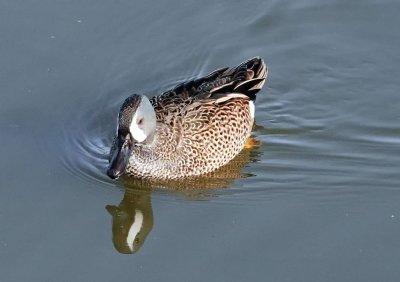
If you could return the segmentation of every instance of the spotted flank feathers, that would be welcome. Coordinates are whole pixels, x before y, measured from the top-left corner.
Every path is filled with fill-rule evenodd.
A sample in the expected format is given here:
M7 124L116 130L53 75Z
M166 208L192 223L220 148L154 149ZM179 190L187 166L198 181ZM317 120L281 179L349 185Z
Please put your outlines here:
M142 178L173 179L195 176L211 172L226 164L236 156L244 147L253 125L256 95L264 85L267 75L267 67L261 58L257 57L244 62L236 67L219 69L206 76L179 84L175 88L149 100L145 96L135 94L125 100L119 112L117 133L110 154L110 164L107 173L111 178L116 178L123 174Z

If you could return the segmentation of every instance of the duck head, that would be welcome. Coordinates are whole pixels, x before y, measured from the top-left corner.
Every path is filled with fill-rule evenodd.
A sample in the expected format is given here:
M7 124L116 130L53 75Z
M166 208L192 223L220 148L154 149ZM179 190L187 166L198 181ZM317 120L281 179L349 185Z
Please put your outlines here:
M143 95L134 94L125 100L121 107L118 115L117 130L113 145L110 151L109 164L107 174L110 178L115 179L122 175L125 171L133 148L136 144L147 144L152 138L156 130L156 117L154 109L147 97Z

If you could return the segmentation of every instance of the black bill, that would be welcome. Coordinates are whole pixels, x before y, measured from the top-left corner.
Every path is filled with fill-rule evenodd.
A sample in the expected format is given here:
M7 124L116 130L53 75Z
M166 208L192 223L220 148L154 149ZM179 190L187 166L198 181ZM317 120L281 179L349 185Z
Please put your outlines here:
M129 157L131 153L132 149L132 143L129 132L126 136L118 135L117 145L115 149L112 153L112 157L111 157L109 166L107 172L107 174L110 178L115 179L121 176L125 171L127 165L129 161Z

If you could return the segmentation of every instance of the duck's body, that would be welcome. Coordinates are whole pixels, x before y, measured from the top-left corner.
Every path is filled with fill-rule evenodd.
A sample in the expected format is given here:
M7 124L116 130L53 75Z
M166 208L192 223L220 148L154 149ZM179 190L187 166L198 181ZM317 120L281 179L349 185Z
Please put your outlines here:
M263 87L267 74L267 68L261 58L254 58L243 63L235 68L218 70L205 77L183 83L171 90L151 99L149 104L144 96L134 95L128 98L121 107L119 117L118 132L110 152L110 164L108 175L114 178L124 173L132 176L148 178L171 179L201 175L212 171L226 164L238 154L243 148L247 138L250 134L254 119L254 106L255 94ZM155 123L146 124L147 120L155 119Z

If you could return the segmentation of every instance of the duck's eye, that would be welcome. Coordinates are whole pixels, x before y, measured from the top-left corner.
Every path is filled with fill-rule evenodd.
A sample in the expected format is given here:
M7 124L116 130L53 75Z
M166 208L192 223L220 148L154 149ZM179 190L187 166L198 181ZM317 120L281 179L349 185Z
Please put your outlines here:
M142 118L137 121L137 125L142 125L143 123L143 118Z

